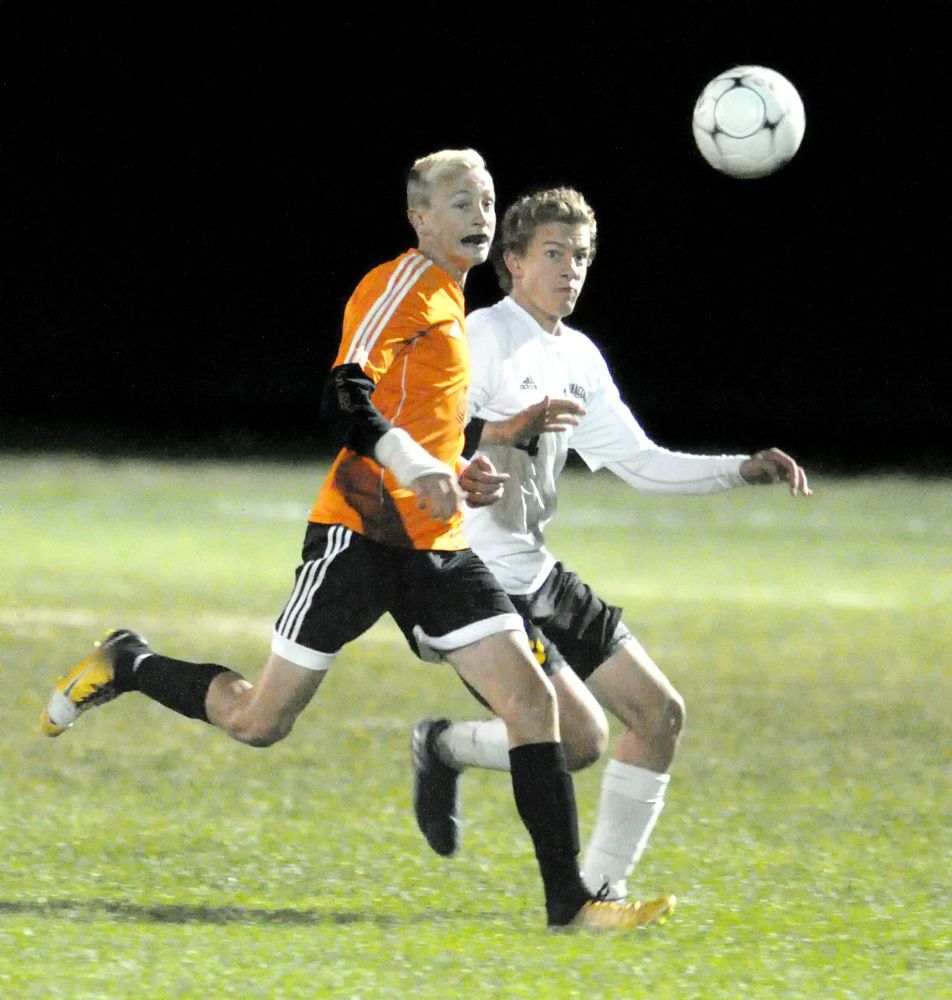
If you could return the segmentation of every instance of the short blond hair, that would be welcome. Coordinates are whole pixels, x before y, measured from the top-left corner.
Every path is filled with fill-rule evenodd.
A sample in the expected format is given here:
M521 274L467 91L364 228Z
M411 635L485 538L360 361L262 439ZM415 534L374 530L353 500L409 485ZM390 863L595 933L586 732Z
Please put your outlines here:
M591 240L589 263L594 259L597 242L597 226L594 212L585 199L576 189L564 187L540 191L520 198L508 208L504 215L496 241L492 248L491 259L501 289L508 294L512 288L512 278L505 261L506 254L511 252L521 256L526 253L537 229L546 223L554 222L588 226Z
M430 154L415 161L409 172L407 180L407 204L409 209L430 207L430 190L433 185L446 176L459 172L475 169L485 169L486 165L482 156L472 148L458 150L444 150Z

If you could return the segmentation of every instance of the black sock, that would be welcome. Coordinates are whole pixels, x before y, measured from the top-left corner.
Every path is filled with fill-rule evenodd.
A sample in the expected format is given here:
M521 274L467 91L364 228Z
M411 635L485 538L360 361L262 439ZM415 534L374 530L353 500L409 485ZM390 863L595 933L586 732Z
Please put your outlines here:
M561 743L526 744L510 750L511 777L517 810L532 839L543 883L549 925L562 925L570 923L584 903L592 898L581 878L578 864L579 842L577 811L573 781L567 769Z
M177 660L155 653L140 658L136 655L118 656L116 664L116 686L120 691L137 690L166 707L186 717L209 722L204 705L212 679L229 669L216 664L206 663L199 664Z

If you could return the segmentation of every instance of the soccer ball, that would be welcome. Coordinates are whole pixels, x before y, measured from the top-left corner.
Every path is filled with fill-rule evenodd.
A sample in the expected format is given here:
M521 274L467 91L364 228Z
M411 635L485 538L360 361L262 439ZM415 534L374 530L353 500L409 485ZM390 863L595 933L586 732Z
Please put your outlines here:
M710 165L731 176L741 178L756 178L768 175L787 163L796 153L804 136L805 118L802 100L793 85L778 72L759 66L738 66L718 76L705 87L696 104L693 116L693 133L700 152Z

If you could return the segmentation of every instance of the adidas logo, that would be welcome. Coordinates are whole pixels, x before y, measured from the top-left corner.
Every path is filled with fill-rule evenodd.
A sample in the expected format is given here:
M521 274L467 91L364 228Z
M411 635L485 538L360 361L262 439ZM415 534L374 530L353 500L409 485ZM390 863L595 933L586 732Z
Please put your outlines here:
M536 384L530 375L523 380L520 385L520 389L538 389Z

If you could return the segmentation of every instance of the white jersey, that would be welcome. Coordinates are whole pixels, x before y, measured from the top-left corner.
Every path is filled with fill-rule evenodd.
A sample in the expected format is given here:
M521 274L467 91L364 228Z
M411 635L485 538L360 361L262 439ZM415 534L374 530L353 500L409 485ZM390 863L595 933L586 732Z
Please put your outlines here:
M651 442L621 398L600 351L587 336L562 324L559 336L548 334L523 308L507 297L493 306L473 312L466 318L472 370L468 415L490 421L511 417L544 398L576 398L586 411L576 427L540 435L537 454L511 447L489 446L481 448L499 472L509 473L503 499L488 508L466 508L465 537L509 594L532 594L544 581L556 560L545 546L544 531L557 510L556 480L564 467L569 449L575 449L592 471L606 467L638 490L657 493L706 494L745 484L738 470L745 456L697 456L668 451Z

